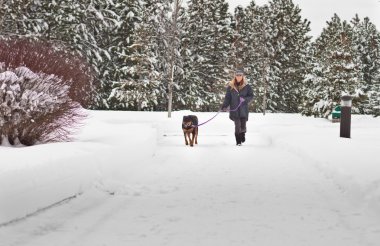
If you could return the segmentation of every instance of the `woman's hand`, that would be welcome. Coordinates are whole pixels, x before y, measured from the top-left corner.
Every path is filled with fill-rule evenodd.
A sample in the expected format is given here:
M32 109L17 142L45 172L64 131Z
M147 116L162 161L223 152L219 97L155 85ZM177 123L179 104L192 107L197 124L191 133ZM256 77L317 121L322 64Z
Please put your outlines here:
M221 108L222 113L223 112L227 112L228 111L228 107L224 107L226 108Z

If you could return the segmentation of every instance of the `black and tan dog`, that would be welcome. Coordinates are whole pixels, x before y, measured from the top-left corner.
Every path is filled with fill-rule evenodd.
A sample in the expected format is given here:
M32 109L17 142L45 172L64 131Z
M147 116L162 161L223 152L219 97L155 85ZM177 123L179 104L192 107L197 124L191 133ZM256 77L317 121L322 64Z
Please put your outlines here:
M187 116L183 116L182 127L183 133L184 131L185 143L188 146L190 142L190 146L193 147L194 145L194 140L196 145L197 144L198 128L198 120L197 116L193 115L189 115ZM189 142L188 140L189 138Z

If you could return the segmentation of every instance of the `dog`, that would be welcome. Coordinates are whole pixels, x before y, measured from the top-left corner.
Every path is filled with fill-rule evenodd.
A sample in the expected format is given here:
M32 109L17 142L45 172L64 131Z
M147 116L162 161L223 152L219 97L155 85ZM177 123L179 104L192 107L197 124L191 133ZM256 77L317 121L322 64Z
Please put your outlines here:
M193 115L189 115L187 116L183 116L182 127L183 133L184 131L185 143L188 146L190 142L190 146L193 147L195 142L195 144L198 144L197 140L198 132L198 120L197 116ZM189 142L188 140L189 138Z

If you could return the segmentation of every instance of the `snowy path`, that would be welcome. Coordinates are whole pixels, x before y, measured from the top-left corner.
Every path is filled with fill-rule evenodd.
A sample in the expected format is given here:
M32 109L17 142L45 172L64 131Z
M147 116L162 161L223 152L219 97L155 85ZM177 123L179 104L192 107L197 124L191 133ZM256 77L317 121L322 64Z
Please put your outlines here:
M337 185L300 157L275 144L271 137L260 132L252 126L247 137L247 143L241 147L234 146L232 134L222 132L217 129L206 133L200 131L199 146L192 148L183 146L183 138L173 125L164 126L158 133L158 146L154 155L143 163L140 169L133 169L125 183L119 182L86 192L74 200L21 222L0 229L0 246L46 245L95 246L116 246L121 245L140 246L211 246L260 245L264 246L303 245L311 246L330 245L358 246L377 245L380 238L379 224L370 211L363 210L344 192ZM113 195L103 191L108 189ZM233 127L227 122L229 129Z

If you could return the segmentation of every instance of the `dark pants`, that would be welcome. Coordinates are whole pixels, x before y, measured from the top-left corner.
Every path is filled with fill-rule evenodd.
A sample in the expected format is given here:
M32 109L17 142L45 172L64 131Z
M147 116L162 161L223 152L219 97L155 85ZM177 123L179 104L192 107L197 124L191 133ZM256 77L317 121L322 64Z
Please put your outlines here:
M245 118L238 118L240 119L236 119L234 120L235 128L235 134L245 133L247 129L246 130L246 125L247 119Z

